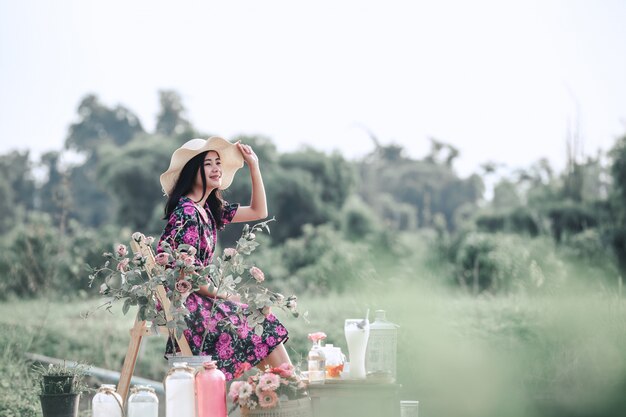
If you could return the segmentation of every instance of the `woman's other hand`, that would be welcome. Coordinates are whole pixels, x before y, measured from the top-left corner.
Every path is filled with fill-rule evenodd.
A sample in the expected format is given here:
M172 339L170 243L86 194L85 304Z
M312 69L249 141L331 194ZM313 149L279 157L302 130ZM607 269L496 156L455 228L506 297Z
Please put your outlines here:
M258 166L258 158L254 151L252 150L251 146L242 144L239 140L236 144L238 148L242 154L244 160L248 165L250 167L254 167Z

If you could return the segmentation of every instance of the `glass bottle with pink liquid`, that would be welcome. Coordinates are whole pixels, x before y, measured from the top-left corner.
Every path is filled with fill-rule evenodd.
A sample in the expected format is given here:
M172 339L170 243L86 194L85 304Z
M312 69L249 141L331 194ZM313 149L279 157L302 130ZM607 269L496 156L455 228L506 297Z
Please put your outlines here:
M225 374L217 368L215 361L213 361L203 363L203 368L196 373L195 380L195 384L197 403L197 417L227 417L226 394Z

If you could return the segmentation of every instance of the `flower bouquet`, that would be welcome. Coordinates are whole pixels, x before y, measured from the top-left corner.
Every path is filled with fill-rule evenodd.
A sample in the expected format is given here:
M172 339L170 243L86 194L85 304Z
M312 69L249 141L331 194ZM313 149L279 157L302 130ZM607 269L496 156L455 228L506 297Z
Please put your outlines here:
M122 311L125 315L132 306L138 306L138 319L152 322L152 328L156 330L158 326L165 326L180 339L187 326L184 318L190 313L185 306L185 300L189 294L204 285L209 285L209 290L221 295L238 294L248 313L244 315L243 307L236 312L242 320L247 320L248 324L259 335L263 330L261 325L271 306L280 308L298 317L296 296L285 297L281 294L271 291L262 285L265 279L264 273L246 259L260 244L256 241L256 234L264 230L269 231L268 224L273 219L251 226L245 225L235 248L226 248L221 256L216 256L211 264L205 266L195 258L197 248L183 243L174 248L166 242L162 242L157 255L153 257L152 247L154 239L137 232L132 235L132 240L140 246L149 249L131 255L126 245L118 244L113 252L104 254L106 261L103 266L96 268L89 267L90 288L97 279L101 279L100 293L107 298L105 303L100 306L110 310L114 302L123 301ZM170 302L169 317L162 308L157 289L162 285L165 289L165 294ZM213 309L220 303L214 302Z
M306 389L306 385L296 374L293 366L285 363L276 368L267 367L264 372L258 369L244 381L236 381L231 384L228 396L235 406L241 407L243 416L261 416L266 417L284 415L303 417L310 416L310 401ZM279 415L278 408L283 411Z

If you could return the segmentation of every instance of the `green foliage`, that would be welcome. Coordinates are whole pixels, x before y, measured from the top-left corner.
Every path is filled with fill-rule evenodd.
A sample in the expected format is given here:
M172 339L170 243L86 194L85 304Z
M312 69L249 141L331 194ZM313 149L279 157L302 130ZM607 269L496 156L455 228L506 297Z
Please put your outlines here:
M85 377L89 375L90 366L83 364L78 364L68 365L64 360L63 364L50 364L46 366L42 364L33 365L33 370L38 377L41 394L49 395L60 394L73 394L87 392L88 388L85 382Z
M311 180L319 186L318 194L324 206L329 210L337 209L341 208L349 195L352 191L354 184L354 174L350 165L340 154L336 153L329 155L309 148L303 151L285 154L280 157L280 166L290 173L297 171L303 171L309 173Z
M383 221L389 220L391 224L397 223L395 210L388 210L389 204L379 197L383 193L388 193L395 202L401 203L414 208L417 216L416 220L419 227L433 227L435 215L442 214L449 230L456 230L456 211L467 205L474 206L482 196L484 186L481 179L475 175L461 180L455 173L452 167L452 162L456 155L452 148L450 152L451 158L429 157L420 161L407 158L377 149L357 165L360 178L359 193ZM446 148L444 144L435 146L439 150ZM402 209L406 212L406 205Z
M29 215L26 222L17 224L0 243L0 297L4 299L9 296L31 297L47 293L52 293L73 295L86 292L87 288L85 265L103 252L115 239L111 228L99 231L84 228L76 222L71 222L67 231L63 233L53 225L50 216L42 213L34 213Z
M42 415L39 402L36 377L30 372L30 365L20 353L30 349L35 334L26 332L22 329L7 328L4 324L0 322L0 417L33 417Z
M1 188L10 188L11 192L6 191L2 191L2 197L9 198L4 204L12 206L16 210L32 210L34 207L35 183L32 173L32 163L30 160L28 151L21 152L17 151L13 151L4 155L0 155L0 177L5 185ZM9 214L14 210L9 210Z
M376 232L380 229L379 220L369 207L357 196L351 196L344 206L342 212L341 227L346 237L351 240L358 240L366 238Z
M529 208L524 206L519 206L509 210L485 211L476 216L475 222L479 229L483 231L493 233L502 231L523 234L527 234L533 237L539 235L542 230L541 220L538 214L534 212Z
M123 106L119 105L114 108L109 108L101 103L96 95L88 95L81 100L77 110L80 120L70 126L68 136L65 143L66 147L91 156L96 153L99 146L106 142L112 143L119 146L127 143L136 135L144 132L141 122L135 114Z
M136 230L141 230L147 233L155 233L159 230L148 230L149 226L153 223L154 208L164 205L164 198L158 179L159 175L168 168L170 156L178 145L164 138L145 135L140 135L123 147L111 146L103 147L101 151L101 157L98 168L99 180L105 189L109 190L110 194L117 203L117 224Z
M186 110L182 102L182 98L176 91L168 90L162 90L158 92L161 109L157 117L156 129L156 133L168 137L181 136L187 133L192 133L193 129L191 124L185 117Z
M547 216L551 222L552 233L556 242L560 242L572 235L596 226L598 221L595 213L588 205L569 201L564 201L552 205L547 212Z
M455 255L456 277L460 285L475 294L485 291L492 293L506 293L522 291L535 291L545 286L552 288L561 284L565 278L565 271L560 260L555 255L555 250L550 242L543 239L528 240L516 235L504 234L489 234L472 232L465 235L462 239ZM550 277L550 281L546 281L546 277Z
M371 278L373 266L371 262L371 248L365 242L351 242L345 239L342 233L327 225L315 227L311 225L304 225L302 237L288 239L283 246L277 249L278 257L283 265L278 266L269 264L267 266L259 260L259 265L268 270L277 283L298 293L316 294L334 291L341 292L356 285L360 285L367 279Z

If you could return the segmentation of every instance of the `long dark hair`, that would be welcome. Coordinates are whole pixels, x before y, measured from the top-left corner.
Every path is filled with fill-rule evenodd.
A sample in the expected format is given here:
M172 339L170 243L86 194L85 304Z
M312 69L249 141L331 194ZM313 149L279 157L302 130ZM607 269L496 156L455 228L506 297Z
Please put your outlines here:
M165 207L165 215L163 219L167 220L170 216L177 206L181 197L191 192L195 183L196 176L199 170L203 188L203 192L200 201L204 198L206 191L206 179L205 170L203 169L205 157L209 151L205 151L197 155L187 162L181 171L173 190L168 197ZM220 189L214 189L207 198L209 208L218 228L223 228L222 215L224 204Z

